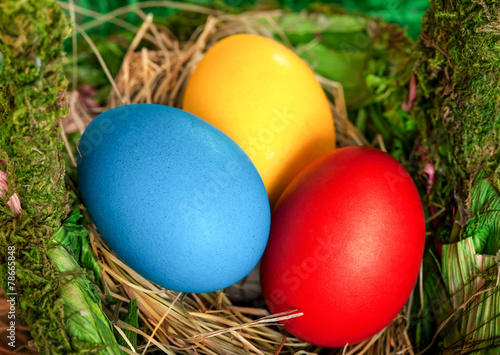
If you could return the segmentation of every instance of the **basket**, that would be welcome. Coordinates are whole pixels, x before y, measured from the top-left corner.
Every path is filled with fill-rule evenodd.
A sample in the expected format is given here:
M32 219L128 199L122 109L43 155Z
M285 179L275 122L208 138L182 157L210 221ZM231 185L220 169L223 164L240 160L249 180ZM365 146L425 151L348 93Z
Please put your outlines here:
M101 267L104 284L110 295L119 300L118 304L110 306L109 311L116 314L116 308L129 303L131 299L137 300L142 328L137 329L115 318L111 318L115 328L120 335L127 330L137 332L146 344L138 349L143 350L153 346L164 352L203 354L307 354L318 353L319 349L288 335L277 325L279 320L287 319L287 314L270 315L261 302L252 307L234 306L224 292L184 295L160 288L139 275L118 259L102 240L97 231L91 227L90 243ZM152 103L180 107L187 80L206 50L223 37L237 33L251 33L273 38L274 29L278 27L275 22L283 13L279 10L238 14L224 14L210 15L204 25L198 28L187 42L181 43L165 28L160 28L154 24L152 16L143 14L144 21L128 49L118 74L112 81L112 88L106 109L133 103ZM407 325L405 311L388 327L372 338L360 344L343 349L345 354L378 354L386 352L410 353L412 348L406 330ZM330 104L335 122L338 146L359 145L369 145L368 141L347 118L347 110L341 85L317 74L317 79L332 98ZM62 127L78 127L81 131L95 112L86 112L71 105L70 117ZM154 45L154 49L138 46L147 36ZM70 95L70 103L78 102L78 92L72 91ZM67 152L74 163L75 156L67 144ZM133 352L121 346L122 351ZM282 41L287 41L283 34ZM103 69L107 71L103 61Z

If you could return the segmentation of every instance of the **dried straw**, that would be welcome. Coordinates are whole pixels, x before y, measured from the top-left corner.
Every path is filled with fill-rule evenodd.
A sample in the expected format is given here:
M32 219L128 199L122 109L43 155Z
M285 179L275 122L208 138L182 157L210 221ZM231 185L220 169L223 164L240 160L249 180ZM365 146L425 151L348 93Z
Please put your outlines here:
M200 294L183 294L162 288L148 281L126 265L110 250L96 231L91 227L90 242L102 268L102 275L107 292L119 300L115 305L108 305L106 311L118 333L124 335L123 330L130 330L139 334L138 352L144 353L153 349L168 354L316 354L320 349L287 335L279 325L279 321L301 315L295 309L285 314L269 315L262 305L251 307L234 307L223 291ZM212 10L204 26L197 29L186 43L180 43L168 29L155 25L151 15L146 15L136 6L136 13L145 20L141 27L132 29L136 34L124 59L117 78L111 79L113 89L109 97L107 109L130 103L153 103L180 107L183 95L189 76L207 49L220 39L228 35L238 33L252 33L270 37L278 28L276 24L282 11L251 12L238 15L215 14ZM400 314L388 327L370 339L355 346L348 346L344 349L333 350L331 354L413 354L412 347L407 335L408 319ZM330 104L335 120L338 146L357 145L370 145L366 139L348 119L341 85L317 75L318 82L335 98ZM127 310L121 306L133 299L137 299L141 328L137 329L119 320L117 316L118 312ZM76 93L71 93L72 103L71 123L75 130L86 126L94 112L87 112L77 105ZM120 9L76 28L83 34L87 28L104 21L121 22L115 17L124 13L126 9ZM143 39L154 45L154 49L138 48ZM123 351L130 354L135 353L128 347L120 347ZM289 43L284 33L278 32L284 43ZM73 6L72 11L83 13L84 9ZM183 10L198 11L197 6ZM173 7L179 7L180 3L168 3ZM97 52L105 72L107 68ZM94 49L90 39L84 35ZM406 307L401 314L405 314Z

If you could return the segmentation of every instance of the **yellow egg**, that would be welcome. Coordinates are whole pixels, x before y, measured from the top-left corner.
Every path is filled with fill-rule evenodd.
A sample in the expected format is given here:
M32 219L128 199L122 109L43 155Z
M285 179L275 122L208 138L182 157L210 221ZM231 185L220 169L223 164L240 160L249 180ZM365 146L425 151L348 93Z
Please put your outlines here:
M253 161L265 184L271 205L273 205L289 182L306 166L316 158L335 148L335 133L333 119L326 96L311 70L296 54L278 42L264 37L247 34L240 34L230 36L218 42L208 51L195 69L188 83L183 100L183 109L204 119L219 128L240 145Z

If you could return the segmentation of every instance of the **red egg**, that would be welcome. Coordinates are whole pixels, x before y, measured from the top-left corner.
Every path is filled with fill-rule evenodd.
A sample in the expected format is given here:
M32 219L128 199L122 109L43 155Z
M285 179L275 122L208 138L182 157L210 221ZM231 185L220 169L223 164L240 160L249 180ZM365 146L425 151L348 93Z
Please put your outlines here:
M284 322L285 328L296 337L316 345L326 347L339 347L360 342L376 334L391 322L407 301L416 281L423 255L425 239L425 219L419 195L412 179L402 166L388 154L373 148L354 146L339 149L318 158L293 179L280 198L273 212L270 238L261 264L261 283L265 299L271 311L277 313L297 309L304 315Z

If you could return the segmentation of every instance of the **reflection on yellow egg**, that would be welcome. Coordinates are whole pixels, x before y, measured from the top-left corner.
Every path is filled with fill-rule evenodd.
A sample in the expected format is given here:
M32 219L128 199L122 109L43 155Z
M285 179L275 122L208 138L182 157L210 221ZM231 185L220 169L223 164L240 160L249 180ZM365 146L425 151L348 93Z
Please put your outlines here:
M208 121L226 133L241 146L250 157L259 171L266 187L271 205L275 203L286 186L301 170L316 158L335 148L335 133L332 115L326 96L311 70L296 54L278 42L264 37L247 34L240 34L227 37L216 44L207 52L194 71L187 85L182 108Z

